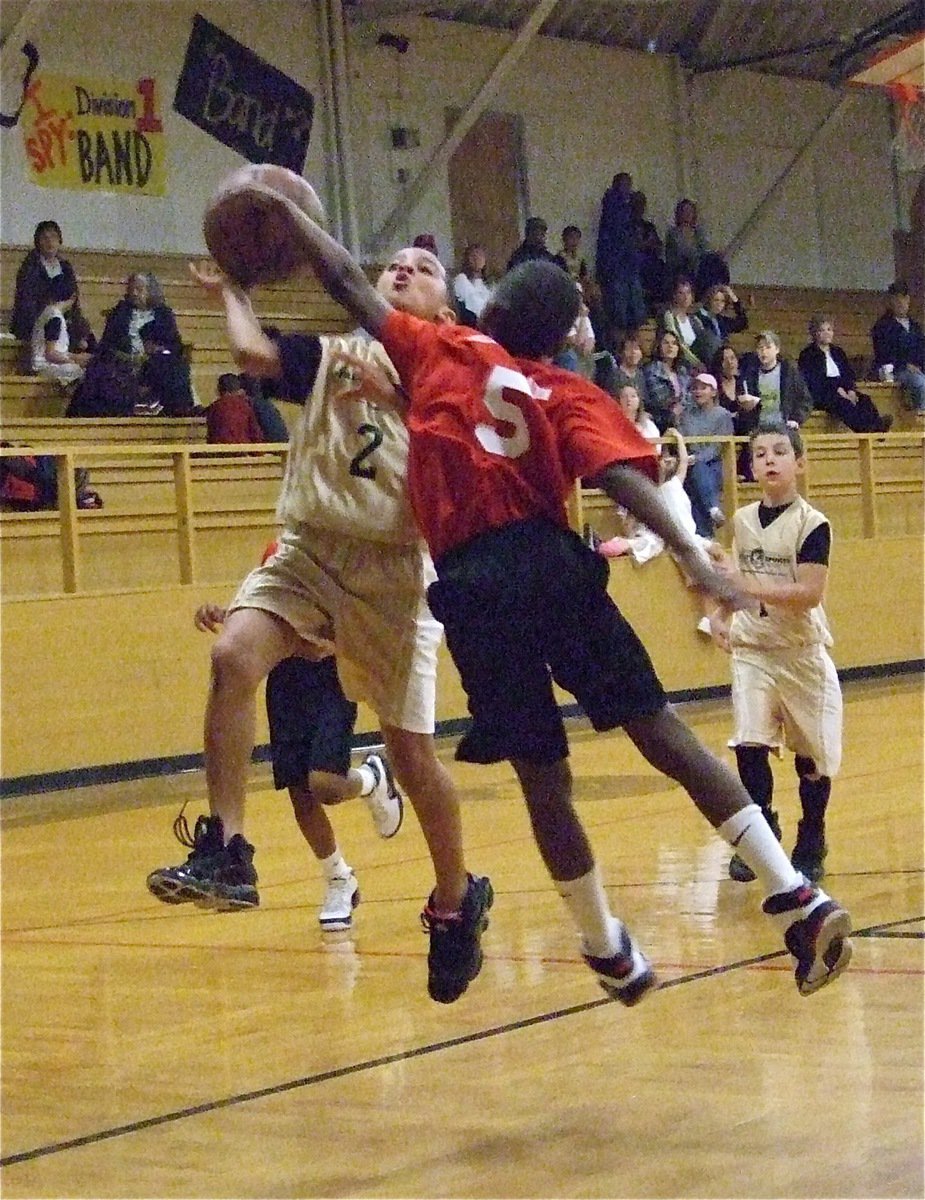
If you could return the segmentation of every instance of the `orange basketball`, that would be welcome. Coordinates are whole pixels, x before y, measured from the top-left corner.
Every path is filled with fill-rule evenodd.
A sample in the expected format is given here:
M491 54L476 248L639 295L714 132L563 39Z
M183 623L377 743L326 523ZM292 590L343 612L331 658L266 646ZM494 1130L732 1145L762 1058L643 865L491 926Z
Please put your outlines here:
M323 207L313 188L305 179L289 169L271 164L247 164L226 177L206 207L203 222L204 237L210 253L224 273L243 286L284 281L300 271L306 263L293 236L291 215L286 205L277 201L265 191L247 190L255 185L262 189L271 189L292 202L314 221L323 225L325 217Z

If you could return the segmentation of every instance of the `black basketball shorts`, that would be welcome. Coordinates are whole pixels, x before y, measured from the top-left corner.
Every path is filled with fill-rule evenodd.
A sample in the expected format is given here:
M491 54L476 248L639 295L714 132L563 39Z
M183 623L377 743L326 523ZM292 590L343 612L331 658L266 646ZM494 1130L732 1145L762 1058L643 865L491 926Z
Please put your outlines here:
M334 656L315 662L292 656L278 664L269 674L266 685L266 704L269 726L274 785L278 790L303 785L309 772L315 770L345 776L349 768L352 736L358 708L346 699L340 685Z
M646 650L607 592L608 564L572 532L543 519L529 519L490 531L443 556L437 566L438 581L427 592L433 614L444 626L447 643L468 698L472 725L456 749L459 760L485 763L511 759L542 763L556 762L568 754L564 725L553 690L553 682L573 695L597 731L606 730L661 711L667 699Z

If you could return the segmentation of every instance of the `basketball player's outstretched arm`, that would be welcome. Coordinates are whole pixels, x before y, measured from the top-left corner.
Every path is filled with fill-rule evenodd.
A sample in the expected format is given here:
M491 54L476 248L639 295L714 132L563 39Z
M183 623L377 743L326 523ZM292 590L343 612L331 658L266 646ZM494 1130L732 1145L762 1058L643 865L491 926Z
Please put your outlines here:
M288 212L291 222L291 230L329 295L344 307L373 337L378 337L386 318L392 310L392 306L379 295L367 278L363 270L346 249L303 212L299 207L280 192L254 184L240 190L255 199L271 205L278 213L280 205Z
M212 263L189 264L190 275L207 291L221 297L226 310L226 323L230 347L235 364L250 375L263 378L279 378L283 372L277 344L263 332L246 291L232 282Z
M602 472L591 483L602 490L616 503L625 508L662 539L674 553L695 587L711 596L731 610L758 606L740 581L718 571L690 536L676 521L665 506L655 486L636 468L614 462Z

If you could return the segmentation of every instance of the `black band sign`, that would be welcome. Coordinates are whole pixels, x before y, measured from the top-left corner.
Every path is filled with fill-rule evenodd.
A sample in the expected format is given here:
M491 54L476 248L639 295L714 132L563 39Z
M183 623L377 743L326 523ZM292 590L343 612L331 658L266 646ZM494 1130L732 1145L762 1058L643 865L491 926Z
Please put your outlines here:
M184 64L175 95L174 110L251 162L277 164L302 173L310 137L314 103L312 94L198 14L194 18Z

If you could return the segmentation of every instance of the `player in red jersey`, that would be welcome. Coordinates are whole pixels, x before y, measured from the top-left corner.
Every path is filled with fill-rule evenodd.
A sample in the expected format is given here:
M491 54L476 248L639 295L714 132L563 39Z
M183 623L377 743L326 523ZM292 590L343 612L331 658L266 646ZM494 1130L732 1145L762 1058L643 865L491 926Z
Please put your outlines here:
M607 593L607 564L566 527L563 497L572 478L587 478L664 539L694 583L734 608L747 599L722 577L666 511L654 486L654 451L600 389L550 365L575 317L579 297L567 275L547 263L526 262L503 278L483 313L482 325L497 341L468 329L431 324L410 313L443 312L445 284L420 269L413 250L397 254L374 290L348 252L290 203L270 189L253 188L254 200L289 211L293 233L328 291L384 344L402 382L410 440L409 476L412 504L434 557L438 579L427 592L469 699L472 722L456 756L476 763L510 760L520 781L540 852L581 933L583 956L610 997L633 1005L656 983L651 965L609 907L585 832L573 808L565 732L553 691L553 680L574 695L597 730L622 726L649 762L684 786L699 809L762 881L768 894L763 911L776 918L796 963L797 988L807 995L835 979L851 956L844 950L851 919L845 909L795 871L757 807L731 771L702 745L670 707L646 651Z

